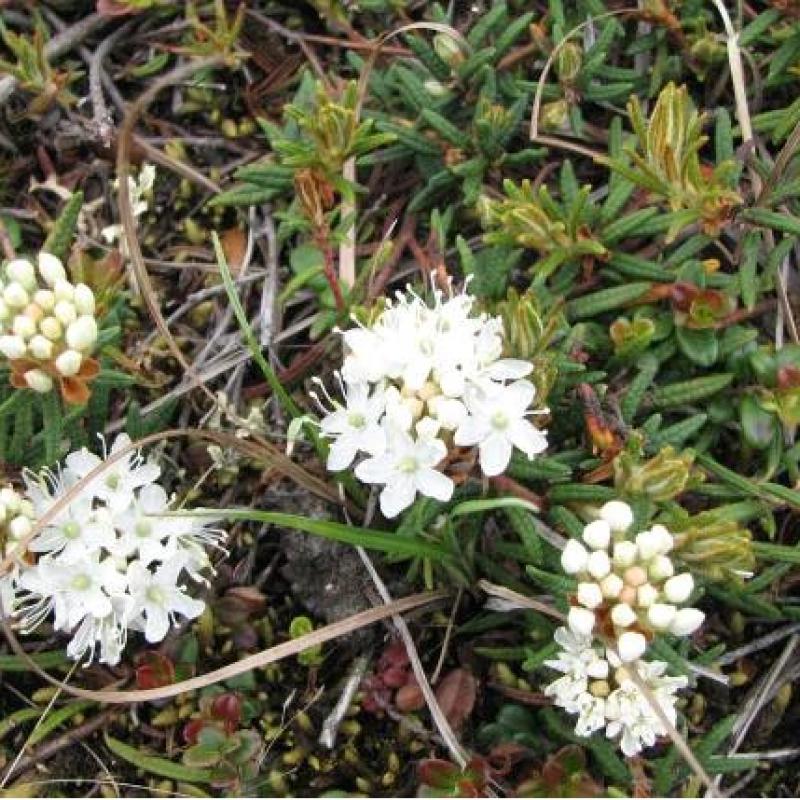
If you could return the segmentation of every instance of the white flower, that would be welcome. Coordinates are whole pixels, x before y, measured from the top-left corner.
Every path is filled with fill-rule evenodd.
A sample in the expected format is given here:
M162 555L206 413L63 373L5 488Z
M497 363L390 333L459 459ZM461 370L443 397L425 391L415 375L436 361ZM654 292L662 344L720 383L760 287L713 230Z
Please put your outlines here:
M623 663L627 663L636 661L645 653L647 646L647 641L643 634L636 631L626 631L620 635L617 641L617 652Z
M615 566L623 568L633 565L637 559L638 555L638 549L635 543L630 541L622 541L614 544L613 549L613 561Z
M601 589L604 597L608 599L615 599L618 597L624 586L624 582L619 576L614 573L610 573L600 583Z
M160 467L155 463L144 459L138 451L132 451L115 462L99 476L90 482L85 489L86 493L109 504L112 510L119 511L126 509L132 501L135 490L156 480L160 473ZM68 470L75 479L83 479L100 466L104 460L84 448L67 456L65 462ZM116 437L108 456L112 456L132 443L127 434L121 434Z
M590 610L595 608L602 604L603 600L603 595L600 586L594 582L580 582L577 588L577 598L579 603Z
M446 446L438 439L428 438L413 439L407 432L396 430L390 434L386 453L363 460L356 468L356 475L362 482L384 485L380 498L381 509L386 517L393 518L414 502L417 492L442 501L450 500L454 486L452 480L434 468L447 455Z
M593 549L604 549L608 548L611 538L611 529L609 524L606 520L598 519L587 524L584 528L582 536L587 545Z
M11 573L0 580L0 600L27 633L53 614L53 628L72 634L66 652L74 659L98 657L103 663L116 664L122 656L128 629L143 630L149 643L160 641L179 615L194 620L206 605L187 594L182 580L205 581L201 572L211 565L203 547L210 546L220 549L224 533L207 526L214 521L208 514L173 513L165 490L154 482L160 471L157 464L145 461L139 453L130 453L106 472L114 479L106 483L103 474L64 503L65 492L75 492L77 482L106 463L84 450L67 456L67 467L39 473L25 472L26 494L22 497L9 487L0 490L0 534L13 545L33 531L33 522L44 514L51 516L53 503L59 502L59 509L28 544L28 553L20 553ZM113 443L112 455L130 443L124 434Z
M55 360L55 367L62 376L67 377L76 375L80 370L83 359L82 354L75 350L67 350L62 352Z
M20 359L25 355L27 348L25 341L21 337L14 335L4 335L0 337L0 351L7 359L11 360Z
M94 511L91 497L80 495L63 510L33 538L28 547L32 552L58 554L64 563L75 563L90 557L102 548L110 549L115 539L114 531L109 515L102 510Z
M94 317L89 315L84 315L79 317L68 325L65 336L65 340L69 348L82 352L88 352L93 348L97 340L98 334L98 329L96 321Z
M368 326L355 319L355 327L341 333L345 352L341 376L347 387L344 407L327 396L334 409L323 408L322 434L333 440L327 468L336 471L356 463L355 473L359 480L387 485L380 499L383 508L395 514L412 503L417 491L438 498L451 497L453 482L446 474L451 464L470 464L469 458L445 459L454 447L478 447L479 465L486 476L497 476L506 469L515 446L530 458L546 449L546 435L527 420L535 394L534 383L521 379L533 370L529 362L503 358L503 320L473 311L474 298L466 293L444 293L434 288L432 306L409 289L387 300L385 308ZM430 464L441 477L422 472L420 477L429 486L414 488L414 481L394 475L395 451L407 451L411 446L398 432L414 442L426 439L439 443L422 445L424 463L433 452L437 459ZM391 446L389 439L396 438L400 444Z
M665 603L654 603L649 608L647 613L649 622L656 630L663 631L668 629L672 622L676 614L677 610L674 605Z
M342 391L345 401L344 405L332 400L333 410L328 412L323 406L326 416L322 419L320 427L323 436L332 440L327 461L327 468L332 471L339 471L348 468L360 451L379 456L384 451L386 444L386 435L379 421L385 410L386 400L382 387L378 386L370 396L370 385L366 383L347 384L342 382Z
M36 279L35 270L32 264L28 261L24 259L14 259L7 264L5 270L7 280L19 283L22 287L28 291L32 291L36 286Z
M611 571L611 561L606 551L600 550L596 550L589 555L586 569L593 578L600 580L606 577Z
M638 754L641 750L654 744L657 737L666 735L667 731L657 714L635 683L621 671L620 687L610 694L606 701L605 712L609 721L605 731L608 738L620 738L621 751L628 757ZM675 708L676 692L687 685L687 679L683 677L664 677L667 666L664 662L639 662L636 666L643 683L648 686L660 708L671 724L675 724L677 713Z
M694 582L690 573L683 573L669 578L664 585L664 594L671 603L679 604L687 601L694 588Z
M705 617L703 612L694 608L684 608L677 611L671 623L669 629L670 633L677 636L686 636L692 634L703 624Z
M470 415L456 431L454 441L459 446L479 445L480 463L484 474L492 476L501 474L507 467L514 447L518 448L530 459L547 448L546 435L531 424L526 418L535 395L535 387L528 381L520 380L506 386L496 387L489 397L480 392L471 392L466 395L466 404Z
M659 599L659 591L656 587L649 583L646 583L638 587L636 604L641 608L647 608Z
M66 280L66 272L60 259L49 253L43 251L38 254L38 266L39 272L46 284L51 287L55 286L57 282Z
M671 559L665 555L659 555L651 561L648 567L649 576L656 581L662 581L672 576L674 572L674 566Z
M202 601L196 600L187 595L177 583L179 575L185 565L182 557L176 556L162 564L153 573L139 561L132 562L128 568L127 576L132 599L132 603L129 613L131 627L142 627L147 641L153 643L163 640L168 632L170 625L177 625L177 613L189 620L196 618L203 612L205 605Z
M607 522L613 531L618 532L623 532L629 529L633 523L633 512L630 506L622 501L613 500L604 504L600 511L600 517Z
M581 543L574 539L571 539L567 541L561 555L561 561L562 569L568 574L573 575L585 569L588 563L589 555L586 549Z
M33 369L25 372L23 376L28 387L39 393L47 393L53 388L53 379L46 373L39 369Z
M576 634L582 636L589 636L592 632L594 628L596 620L595 615L591 610L581 607L574 606L570 608L568 615L568 624L570 629Z
M636 615L632 608L626 603L618 603L611 609L611 618L614 625L622 628L626 628L633 624L636 620Z

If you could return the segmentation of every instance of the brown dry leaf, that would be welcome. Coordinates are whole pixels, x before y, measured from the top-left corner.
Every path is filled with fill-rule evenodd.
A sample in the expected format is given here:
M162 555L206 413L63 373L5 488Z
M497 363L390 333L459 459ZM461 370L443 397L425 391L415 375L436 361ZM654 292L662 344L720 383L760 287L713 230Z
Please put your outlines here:
M247 236L241 228L237 227L232 227L223 232L221 239L222 248L228 265L233 276L237 277L240 273L243 266L247 250Z
M446 674L437 685L435 693L437 701L450 724L455 729L460 729L473 711L477 695L478 681L471 672L462 668L457 668Z

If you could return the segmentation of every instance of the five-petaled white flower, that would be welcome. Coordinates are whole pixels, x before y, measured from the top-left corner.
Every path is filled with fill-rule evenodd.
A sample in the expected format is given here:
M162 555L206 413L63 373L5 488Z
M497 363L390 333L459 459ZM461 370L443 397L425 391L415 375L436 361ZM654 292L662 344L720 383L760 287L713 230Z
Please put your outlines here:
M415 440L409 433L397 429L389 433L387 450L383 454L366 459L356 467L356 475L362 482L383 485L380 497L381 511L388 517L393 517L412 504L418 492L442 501L450 500L454 486L451 479L435 468L448 453L441 440L431 437L421 437Z
M481 467L486 476L500 475L507 467L515 446L531 458L544 451L547 446L546 435L531 424L526 418L535 395L535 387L528 381L520 380L487 393L479 390L468 393L465 400L470 414L455 433L455 443L460 446L478 445Z

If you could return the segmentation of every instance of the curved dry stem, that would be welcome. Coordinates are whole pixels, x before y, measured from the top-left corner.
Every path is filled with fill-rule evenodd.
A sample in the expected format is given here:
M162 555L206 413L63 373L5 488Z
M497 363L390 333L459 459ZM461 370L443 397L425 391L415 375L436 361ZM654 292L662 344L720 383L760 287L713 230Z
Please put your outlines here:
M193 365L188 362L170 331L164 319L144 261L137 235L128 183L131 147L134 127L141 114L145 111L162 90L187 78L202 69L221 65L225 62L222 56L214 56L187 62L152 83L127 110L120 127L117 157L118 203L121 223L135 278L153 320L173 355L195 385L200 388L216 406L217 401L215 396L205 384Z
M608 12L589 18L572 29L565 35L553 49L546 60L538 81L533 103L529 136L532 141L575 151L596 159L603 155L560 137L540 136L538 129L541 106L545 83L548 75L556 57L563 46L586 26L598 20L609 17L633 14L639 12L639 8L628 8Z
M90 690L71 686L51 675L35 663L23 649L4 614L0 619L5 636L13 651L28 664L31 671L51 685L70 695L109 704L121 704L161 700L206 687L278 661L387 618L427 605L447 597L449 593L443 590L415 594L399 600L358 613L295 639L290 640L241 659L234 663L193 678L166 686L144 690Z

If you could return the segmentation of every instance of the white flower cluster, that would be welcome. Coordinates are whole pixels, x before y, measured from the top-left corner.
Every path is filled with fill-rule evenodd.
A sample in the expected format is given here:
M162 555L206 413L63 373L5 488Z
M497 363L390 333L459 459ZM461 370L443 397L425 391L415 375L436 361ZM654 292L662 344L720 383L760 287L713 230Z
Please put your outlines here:
M37 392L48 393L53 387L54 377L70 378L78 374L86 357L90 355L96 345L98 330L95 314L95 297L91 288L83 283L73 284L68 280L62 261L52 254L41 252L38 256L38 272L29 260L15 259L7 263L0 274L0 352L11 361L22 361L25 365L23 376L25 385Z
M553 636L560 647L559 657L544 664L564 674L545 688L545 694L554 698L555 704L578 716L575 732L582 737L604 728L607 737L619 740L622 751L630 756L655 743L656 738L667 734L666 728L650 701L630 675L634 669L672 726L676 721L676 692L687 685L686 677L666 677L667 663L642 660L652 635L663 632L684 636L698 630L705 617L697 608L678 608L688 600L695 586L690 573L677 574L669 555L675 544L672 536L664 526L656 524L632 537L633 511L626 503L614 500L601 507L598 518L584 526L582 543L574 539L567 542L560 561L565 572L578 578L577 590L567 617L567 627L560 627Z
M503 327L499 318L473 312L474 298L464 292L447 296L435 289L433 308L410 291L398 294L370 327L356 327L343 333L346 355L339 379L344 402L325 395L332 408L322 407L321 433L332 441L327 466L334 471L346 469L361 454L367 456L356 465L355 474L364 483L381 485L380 504L385 517L393 517L412 504L418 493L445 501L451 497L455 484L441 467L453 447L478 447L481 470L488 476L499 475L506 469L515 446L531 459L547 447L546 435L526 418L531 415L536 387L524 378L533 370L530 362L502 357Z
M155 166L146 163L141 169L137 180L129 175L127 180L133 217L137 218L143 215L149 208L148 198L151 197L156 175ZM123 228L121 224L117 223L106 226L102 229L100 234L108 244L113 244L120 240L120 249L125 255L126 247L123 235ZM112 185L115 190L119 188L119 180L115 179Z
M545 688L545 694L554 698L555 704L578 716L575 729L577 735L586 737L603 728L609 739L619 739L619 744L625 756L632 756L655 743L657 737L666 735L667 731L661 719L645 695L631 677L630 670L634 668L667 719L674 727L676 720L676 692L688 685L685 677L670 677L666 675L667 664L659 661L639 661L634 665L624 666L615 652L609 648L604 651L594 644L592 637L578 634L563 626L554 633L555 641L561 648L556 659L545 661L545 665L564 674Z
M586 525L582 536L585 546L575 539L569 540L562 553L561 562L564 572L576 576L579 581L575 598L577 604L570 609L567 623L575 634L585 636L597 632L615 640L620 659L624 662L634 662L645 653L649 636L655 632L668 632L674 635L684 636L693 633L704 621L704 613L694 608L678 608L690 598L695 583L690 573L675 574L675 568L668 554L674 547L673 537L665 527L657 524L629 539L627 533L633 524L633 512L626 503L614 500L601 507L599 518Z
M1 579L4 610L17 618L24 632L29 632L52 614L54 629L73 633L66 652L75 660L87 656L90 662L97 651L101 662L112 664L119 662L129 629L143 631L147 642L160 642L180 615L191 620L202 614L205 604L186 593L184 577L203 583L202 571L211 567L205 546L221 548L223 532L207 528L208 518L186 515L170 515L170 498L157 482L161 467L134 451L119 458L83 487L27 544L27 552L19 553L19 540L32 532L34 520L39 519L70 489L104 462L84 448L67 456L62 470L25 474L26 498L6 489L0 492L0 500L10 520L4 524L18 546L5 554L16 556L14 569ZM119 435L106 459L131 444L127 435Z

